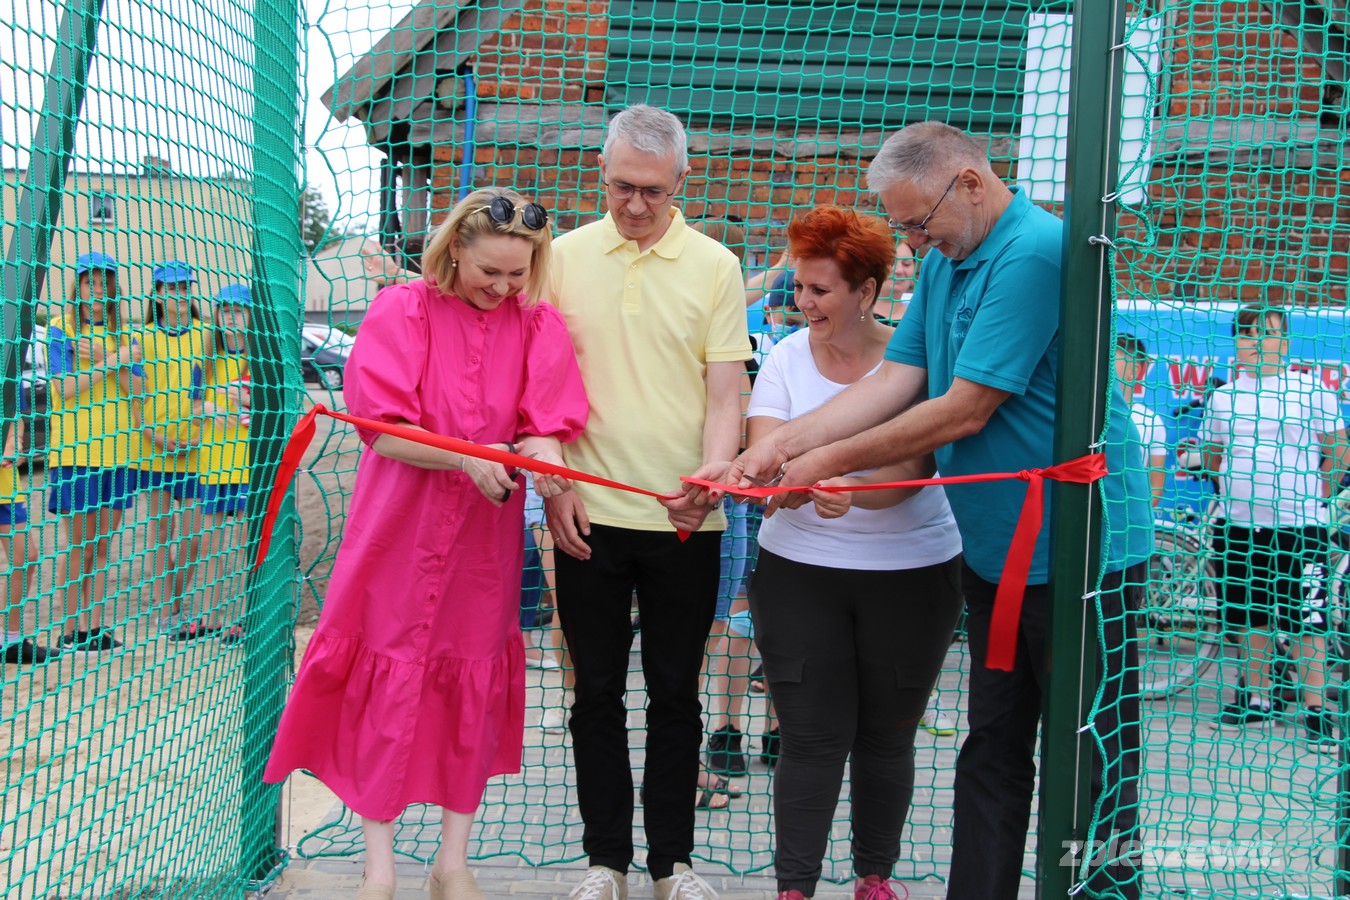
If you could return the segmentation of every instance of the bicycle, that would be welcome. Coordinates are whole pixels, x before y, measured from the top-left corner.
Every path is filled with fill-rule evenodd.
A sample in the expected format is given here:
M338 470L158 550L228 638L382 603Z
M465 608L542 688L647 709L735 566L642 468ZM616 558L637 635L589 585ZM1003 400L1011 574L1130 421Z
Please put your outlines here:
M1220 591L1211 557L1213 504L1202 513L1189 510L1174 510L1171 518L1155 521L1155 550L1149 561L1143 604L1137 615L1141 697L1150 700L1162 699L1184 690L1199 680L1222 654Z
M1155 521L1155 551L1149 562L1144 604L1138 612L1140 694L1146 700L1161 700L1183 691L1202 678L1225 651L1224 624L1220 607L1221 590L1212 561L1212 539L1218 504L1213 498L1202 511L1175 510L1169 519ZM1350 671L1350 545L1350 487L1329 502L1332 544L1328 585L1328 669L1346 676ZM1295 661L1290 657L1291 636L1277 632L1271 676L1291 694ZM1328 699L1337 702L1342 689L1328 684ZM1296 696L1282 698L1296 703Z

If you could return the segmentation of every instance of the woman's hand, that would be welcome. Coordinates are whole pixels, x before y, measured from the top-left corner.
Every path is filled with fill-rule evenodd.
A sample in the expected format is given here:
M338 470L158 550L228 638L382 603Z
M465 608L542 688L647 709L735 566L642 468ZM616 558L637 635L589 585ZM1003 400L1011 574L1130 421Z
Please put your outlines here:
M501 464L463 455L461 459L461 470L467 474L481 493L496 506L501 507L509 498L511 492L519 488L519 484L507 474L506 468ZM493 444L504 450L510 450L509 444Z
M539 473L535 473L534 478L535 490L539 497L546 499L559 496L572 490L572 481L562 476ZM565 463L561 455L550 450L541 450L529 455L534 459L563 467Z
M851 509L853 496L852 492L840 493L828 492L813 488L810 493L810 500L814 502L817 514L822 518L829 519L841 517ZM835 477L822 482L817 487L833 487L854 486L860 483L858 479L847 477Z
M106 352L102 341L92 337L73 340L78 359L87 368L98 368L104 364L106 357Z
M177 441L172 438L163 430L147 426L142 430L143 436L149 440L152 444L162 452L167 453L174 453L180 449Z
M520 442L516 452L521 455L557 466L565 466L561 443L555 436L526 435L519 437ZM572 490L572 481L562 476L538 473L534 475L535 492L545 500L558 497Z
M143 356L139 343L133 342L119 348L110 361L110 365L115 368L131 367L142 362Z

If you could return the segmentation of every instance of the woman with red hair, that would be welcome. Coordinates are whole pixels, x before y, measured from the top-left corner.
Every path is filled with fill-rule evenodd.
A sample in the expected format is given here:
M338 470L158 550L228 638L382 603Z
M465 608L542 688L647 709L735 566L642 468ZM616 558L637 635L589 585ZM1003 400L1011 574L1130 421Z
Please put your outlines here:
M779 510L761 527L758 564L748 591L754 628L781 728L781 754L775 784L775 866L780 900L799 900L814 894L847 762L851 762L852 845L858 900L887 900L896 896L889 885L913 791L915 733L947 651L960 610L960 537L942 489L928 488L842 494L812 491L813 505ZM807 326L776 344L760 371L749 406L749 444L754 445L775 428L814 409L880 367L892 330L872 315L880 287L890 276L895 258L895 239L881 219L838 207L820 207L789 224L789 251L795 262L794 292ZM825 484L856 484L926 477L934 470L930 459L833 479Z

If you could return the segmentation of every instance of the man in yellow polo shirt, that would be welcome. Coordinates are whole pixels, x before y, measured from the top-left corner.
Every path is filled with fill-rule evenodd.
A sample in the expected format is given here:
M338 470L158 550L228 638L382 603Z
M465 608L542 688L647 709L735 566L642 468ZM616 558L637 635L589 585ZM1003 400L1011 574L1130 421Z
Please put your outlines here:
M732 251L687 226L673 199L689 173L685 128L669 111L634 105L610 121L600 162L608 215L553 242L552 299L567 320L592 409L585 434L563 449L567 465L648 489L678 494L682 474L718 475L737 453L740 430L740 376L750 355L741 269ZM584 845L591 867L575 895L597 900L625 900L632 853L633 789L625 721L624 693L631 640L630 607L636 589L642 625L642 650L648 697L644 804L649 868L658 900L717 896L690 869L702 733L699 675L716 604L721 533L726 524L721 510L672 500L667 510L652 499L578 484L571 493L546 500L547 518L556 543L556 590L559 615L575 667L576 684L571 726ZM676 529L695 533L680 541Z

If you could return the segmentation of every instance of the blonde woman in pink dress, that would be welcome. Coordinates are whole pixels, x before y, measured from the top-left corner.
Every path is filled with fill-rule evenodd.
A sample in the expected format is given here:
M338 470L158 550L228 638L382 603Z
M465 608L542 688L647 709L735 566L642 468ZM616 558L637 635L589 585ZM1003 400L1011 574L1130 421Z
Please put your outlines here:
M482 897L467 864L468 844L474 816L490 776L520 771L523 744L524 658L517 617L523 554L523 479L502 466L387 435L361 432L363 451L345 530L316 632L307 648L264 777L274 783L301 767L313 773L362 818L367 864L359 900L387 900L394 896L394 821L410 803L430 803L443 807L442 845L430 878L432 900ZM551 231L548 213L510 190L487 189L473 192L455 207L424 251L425 278L381 290L370 307L345 370L345 397L351 414L507 449L561 464L561 444L580 435L589 410L566 324L554 307L534 301L547 277ZM563 478L539 476L535 490L550 497L572 488Z

